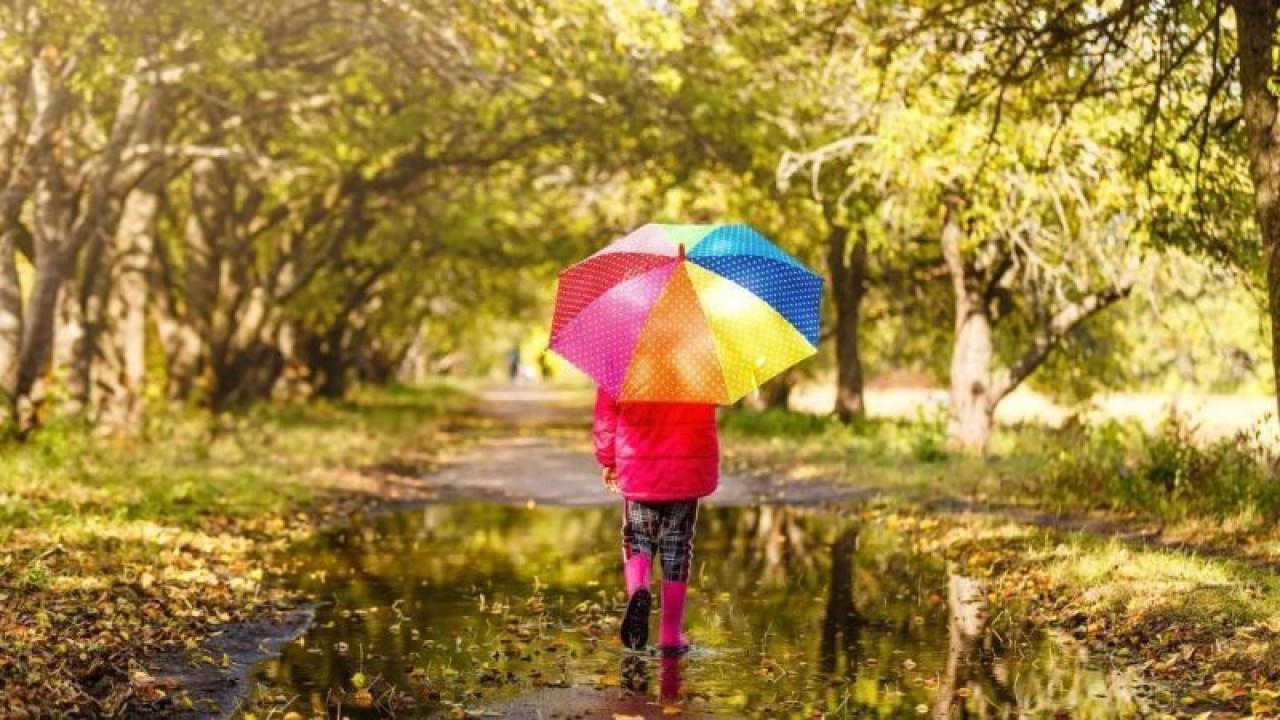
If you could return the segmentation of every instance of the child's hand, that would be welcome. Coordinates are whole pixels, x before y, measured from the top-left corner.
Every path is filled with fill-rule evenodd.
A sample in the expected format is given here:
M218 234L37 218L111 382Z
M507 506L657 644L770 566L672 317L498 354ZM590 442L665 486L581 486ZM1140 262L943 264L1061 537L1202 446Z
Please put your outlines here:
M605 487L612 492L619 492L617 472L615 468L610 467L602 468L601 478Z

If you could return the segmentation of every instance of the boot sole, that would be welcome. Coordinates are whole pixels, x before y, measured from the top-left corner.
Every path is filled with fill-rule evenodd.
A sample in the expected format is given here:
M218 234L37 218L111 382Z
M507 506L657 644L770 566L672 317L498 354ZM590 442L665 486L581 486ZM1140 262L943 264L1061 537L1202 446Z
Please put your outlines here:
M634 650L642 649L647 644L649 628L649 616L652 606L652 596L649 590L641 589L635 592L628 601L624 617L621 626L621 639L624 646Z

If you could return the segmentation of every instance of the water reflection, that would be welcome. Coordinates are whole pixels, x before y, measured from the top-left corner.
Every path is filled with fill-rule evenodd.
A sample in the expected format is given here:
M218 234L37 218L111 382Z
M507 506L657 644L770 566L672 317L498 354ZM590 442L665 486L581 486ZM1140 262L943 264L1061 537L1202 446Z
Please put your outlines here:
M323 603L315 629L258 669L254 712L294 710L308 717L461 717L487 710L508 716L659 717L678 709L684 716L839 717L1128 717L1140 714L1137 702L1114 676L1087 666L1084 657L1045 637L1014 638L979 632L985 599L976 581L952 573L940 559L915 555L904 540L885 527L814 510L785 507L705 509L699 520L688 622L695 649L684 659L623 651L615 636L622 597L617 509L527 509L488 504L435 505L362 521L296 550L297 583Z

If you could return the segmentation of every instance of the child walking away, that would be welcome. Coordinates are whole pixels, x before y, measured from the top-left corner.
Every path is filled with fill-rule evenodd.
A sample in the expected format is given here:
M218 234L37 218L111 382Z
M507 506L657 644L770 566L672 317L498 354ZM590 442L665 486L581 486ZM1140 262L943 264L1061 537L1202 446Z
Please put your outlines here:
M642 649L648 642L650 613L653 602L649 576L655 556L661 565L661 609L659 647L665 657L679 656L689 650L689 640L682 631L699 499L716 491L719 473L719 450L714 404L652 402L618 402L601 390L597 392L593 431L597 460L603 468L603 484L623 496L623 554L628 602L621 626L621 640L627 648Z

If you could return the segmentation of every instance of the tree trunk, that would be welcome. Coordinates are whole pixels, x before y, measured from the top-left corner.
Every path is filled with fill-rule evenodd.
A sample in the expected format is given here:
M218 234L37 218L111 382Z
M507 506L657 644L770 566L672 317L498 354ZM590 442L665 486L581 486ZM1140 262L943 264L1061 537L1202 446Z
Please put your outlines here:
M108 140L99 155L89 161L77 163L69 159L74 144L56 133L61 142L55 145L51 138L41 146L34 163L38 178L33 195L36 276L23 321L23 336L16 395L19 412L19 432L29 431L38 416L37 400L32 393L37 381L47 370L53 345L59 298L65 284L73 275L80 252L98 232L104 219L110 215L113 184L118 181L126 146L133 134L143 106L142 83L137 75L130 75L122 83ZM48 96L35 105L56 104L66 93L51 76L46 79L48 87L35 94ZM75 183L68 180L73 172Z
M23 178L15 177L15 169L7 163L0 167L3 171L3 198L0 202L0 428L6 428L11 422L12 403L16 386L22 329L22 297L17 275L17 239L20 208L25 201L27 189ZM0 156L0 163L14 156L20 133L20 107L23 99L16 80L0 86Z
M26 90L20 92L16 85L6 86L0 106L0 129L5 157L12 162L4 167L4 186L0 191L0 427L12 426L19 401L19 386L22 373L24 339L28 330L25 324L26 310L17 278L16 259L20 236L26 232L21 223L22 212L36 185L36 179L49 167L54 137L69 107L68 96L58 87L59 59L56 51L45 48L31 64L25 76ZM32 112L24 139L18 143L23 98L29 98ZM26 254L34 262L35 250L30 248Z
M847 677L855 677L860 668L859 637L862 621L857 611L854 582L854 561L857 549L858 529L854 527L844 530L831 547L831 573L830 588L823 621L819 658L821 672L829 677L834 676L840 664L840 656L845 656L844 671Z
M1275 0L1233 0L1239 37L1240 79L1243 95L1243 112L1248 142L1251 174L1255 190L1255 210L1262 233L1266 262L1266 279L1271 330L1273 377L1278 410L1280 410L1280 104L1270 86L1277 73L1275 57L1279 3Z
M96 238L90 244L85 255L82 272L77 276L74 268L65 280L59 303L58 323L54 336L53 361L53 376L61 387L58 410L65 417L85 417L94 399L92 372L94 368L98 337L103 319L103 305L107 288L107 279L103 270L105 248L101 239Z
M834 412L844 422L865 417L864 388L864 375L860 356L859 331L861 303L865 293L868 261L866 241L857 237L850 246L851 228L833 224L828 237L827 259L835 308L835 332L837 375L837 392Z
M190 401L196 390L201 372L210 363L212 347L227 323L219 321L218 307L223 270L219 242L229 234L230 202L220 165L212 159L202 158L192 163L190 187L190 214L186 219L182 237L182 268L176 268L162 245L154 245L157 326L166 360L166 393L170 401L179 404ZM179 300L178 286L183 292Z
M950 372L951 399L949 437L953 446L970 453L985 453L994 427L994 414L999 403L1045 362L1068 334L1095 314L1129 296L1137 279L1132 266L1109 284L1059 308L1034 334L1021 356L1007 366L996 367L993 338L997 319L992 316L992 299L1006 264L996 263L983 271L971 270L963 257L962 245L965 234L958 217L965 203L962 198L950 196L947 200L944 224L940 238L942 253L952 282L955 301L955 337Z
M175 309L166 297L158 297L152 305L158 337L165 356L166 370L165 394L171 403L180 405L190 400L195 391L205 347L204 341Z
M344 323L340 322L331 327L328 332L314 339L315 349L311 358L313 376L316 378L313 388L313 395L328 399L341 399L347 392L347 372L350 362L347 352L349 343L346 337L348 331Z
M978 640L981 636L986 623L987 609L983 584L978 580L957 574L952 570L948 581L949 635L949 646L946 670L940 681L932 715L935 720L944 720L951 716L951 709L960 689L968 685Z
M57 316L59 298L69 263L60 253L53 253L39 262L23 318L23 341L15 393L19 432L29 431L36 424L39 400L33 393L47 366L51 355Z
M789 403L792 392L798 381L798 375L795 368L790 368L762 384L757 392L746 395L739 402L737 406L756 411L771 409L781 410L785 411L789 409Z
M210 401L214 410L221 411L242 406L271 397L273 389L284 371L285 359L277 344L256 338L243 346L237 345L227 356L224 364L212 366L213 378Z
M16 229L0 227L0 428L8 426L12 420L11 414L16 393L23 326L22 321L23 303L17 274L16 255Z
M404 384L413 384L423 381L428 373L428 355L426 345L426 336L425 323L420 323L415 329L411 341L407 344L398 361L394 373L394 377L397 382Z
M98 409L98 420L107 430L129 434L135 432L141 425L145 364L148 276L154 242L155 223L159 205L158 185L162 180L160 173L154 172L127 195L111 246L105 321L101 336L101 362L96 383L102 394Z
M960 449L975 453L984 453L992 433L994 421L994 405L991 394L991 370L993 358L992 326L985 309L979 306L958 320L950 370L950 384L951 410L949 436Z
M798 375L792 367L762 385L759 390L760 402L764 409L788 410L791 395L798 381Z
M991 366L994 356L991 319L982 293L966 267L961 248L965 234L958 216L963 204L962 198L952 197L947 200L944 224L940 238L942 253L952 280L955 304L954 344L950 370L950 402L949 437L953 445L966 452L985 453L993 427L994 404L991 400Z

